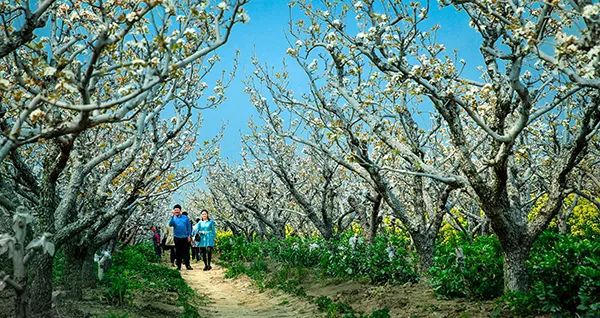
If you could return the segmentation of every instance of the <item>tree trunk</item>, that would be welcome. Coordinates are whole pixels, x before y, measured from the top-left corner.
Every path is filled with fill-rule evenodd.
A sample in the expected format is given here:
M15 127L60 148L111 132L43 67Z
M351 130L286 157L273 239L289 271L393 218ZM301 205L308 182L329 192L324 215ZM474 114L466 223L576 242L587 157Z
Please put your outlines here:
M52 280L53 266L53 258L47 254L39 254L32 264L30 277L32 277L31 283L28 287L29 296L28 317L41 318L51 317L53 284Z
M80 250L79 246L69 245L64 247L65 260L63 278L63 284L68 296L75 300L81 300L82 295L81 291L83 287L82 282L82 267L83 267L85 251Z
M83 262L81 274L81 278L83 283L83 288L95 288L97 281L97 270L94 261L94 253L88 251Z
M529 246L523 246L521 247L508 249L504 249L504 266L503 270L504 274L504 292L515 291L527 291L529 287L529 276L526 263L528 259L530 251Z
M415 248L419 257L419 272L426 273L433 264L433 258L435 250L435 236L432 236L420 234L414 234L416 235L411 235Z
M367 240L369 244L373 243L377 234L378 229L382 219L379 214L381 209L382 201L383 197L379 194L377 194L373 201L373 205L371 210L368 229Z

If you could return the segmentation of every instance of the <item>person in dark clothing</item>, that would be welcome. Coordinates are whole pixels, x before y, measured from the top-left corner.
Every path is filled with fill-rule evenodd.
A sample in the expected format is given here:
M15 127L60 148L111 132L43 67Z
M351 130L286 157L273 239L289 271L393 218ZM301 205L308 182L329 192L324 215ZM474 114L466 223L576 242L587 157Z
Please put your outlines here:
M174 207L169 225L173 227L175 245L176 261L177 269L180 270L182 262L186 265L186 269L190 270L194 269L190 266L189 257L189 252L191 240L191 224L189 219L186 215L182 215L181 210L181 206L177 204Z
M162 255L161 247L161 238L160 233L155 226L153 226L151 227L152 235L152 240L154 247L156 255L160 258Z

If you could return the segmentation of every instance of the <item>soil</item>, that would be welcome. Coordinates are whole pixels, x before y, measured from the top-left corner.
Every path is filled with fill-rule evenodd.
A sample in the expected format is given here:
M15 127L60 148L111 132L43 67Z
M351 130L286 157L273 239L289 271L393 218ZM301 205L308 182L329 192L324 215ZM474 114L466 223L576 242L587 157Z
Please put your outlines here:
M390 310L390 317L434 317L438 318L463 317L479 318L484 317L504 317L501 313L495 312L496 305L491 301L447 300L437 298L431 288L425 283L397 285L372 285L367 282L353 281L325 280L321 279L317 280L310 279L302 285L310 296L326 296L337 302L345 302L355 310L364 313L370 313L375 310L386 308Z
M192 271L181 270L182 276L188 284L200 294L204 294L206 298L210 299L210 303L199 310L199 314L203 317L236 318L259 318L312 317L323 317L314 304L299 298L270 290L261 293L248 277L243 276L236 279L225 279L224 274L224 268L214 264L212 270L204 271L198 266Z

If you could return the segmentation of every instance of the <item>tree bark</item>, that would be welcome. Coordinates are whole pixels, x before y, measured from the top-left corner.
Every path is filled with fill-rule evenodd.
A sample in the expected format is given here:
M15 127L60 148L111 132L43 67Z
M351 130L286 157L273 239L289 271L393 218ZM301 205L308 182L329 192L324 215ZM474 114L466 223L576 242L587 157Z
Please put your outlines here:
M418 255L419 255L419 272L426 273L433 264L433 259L435 251L435 236L427 235L415 234L411 234L411 237Z
M95 288L97 281L97 271L94 262L94 252L88 250L83 261L81 275L82 284L84 288Z
M28 313L27 317L40 318L52 317L51 311L52 307L52 298L53 284L52 280L53 266L53 258L47 254L39 254L32 263L30 275L33 278L30 285L27 289L29 293L28 302L29 300Z
M510 249L505 249L504 253L504 291L519 291L523 292L528 290L529 286L529 276L526 263L530 253L530 247L527 246L523 247L518 247Z
M81 247L74 245L69 245L64 248L65 261L64 270L62 279L63 285L69 297L75 300L81 300L82 295L81 291L83 287L82 272L86 251L79 248Z

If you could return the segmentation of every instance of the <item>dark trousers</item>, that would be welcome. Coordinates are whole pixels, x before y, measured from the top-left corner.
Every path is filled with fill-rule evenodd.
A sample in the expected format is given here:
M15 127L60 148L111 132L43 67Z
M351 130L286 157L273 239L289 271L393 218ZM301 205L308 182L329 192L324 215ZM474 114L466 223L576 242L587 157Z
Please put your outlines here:
M162 251L160 245L156 243L154 243L154 247L156 255L160 258L162 255Z
M192 246L192 255L191 259L194 260L198 260L200 259L199 248L200 247Z
M213 247L211 246L207 246L209 247L200 247L200 252L202 256L203 261L206 267L211 266L212 254Z
M175 237L174 239L175 243L175 248L176 260L177 268L181 268L182 261L184 265L189 266L190 264L190 260L189 249L190 247L187 236L186 238L179 238Z
M164 249L164 251L169 251L170 260L171 264L174 264L175 262L176 257L175 248L174 246L165 246Z

